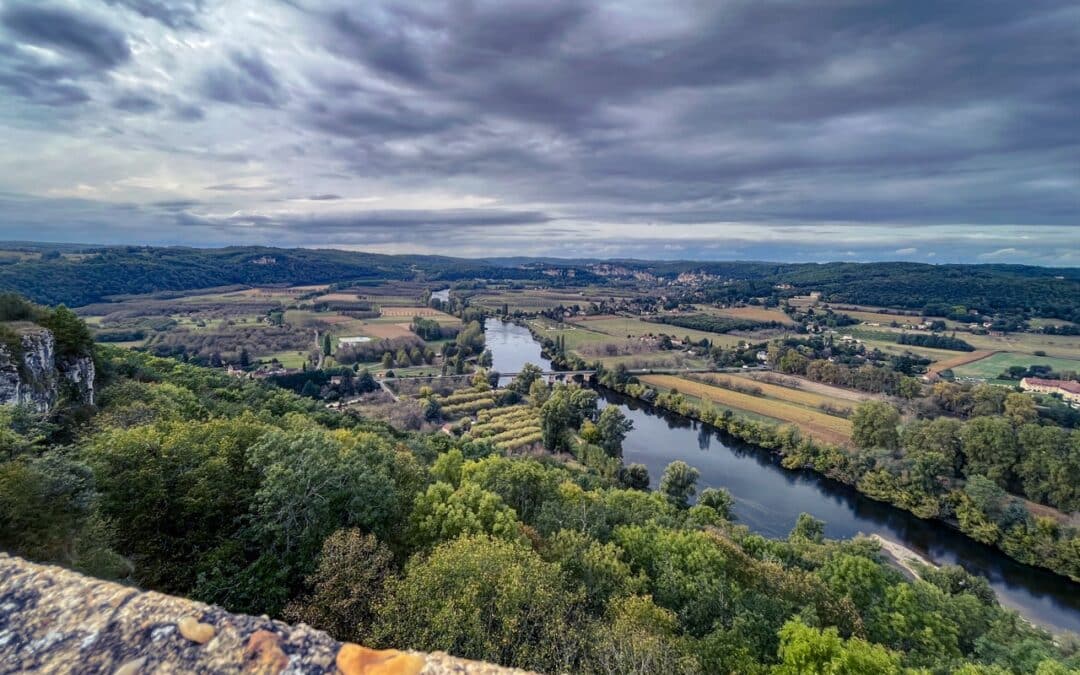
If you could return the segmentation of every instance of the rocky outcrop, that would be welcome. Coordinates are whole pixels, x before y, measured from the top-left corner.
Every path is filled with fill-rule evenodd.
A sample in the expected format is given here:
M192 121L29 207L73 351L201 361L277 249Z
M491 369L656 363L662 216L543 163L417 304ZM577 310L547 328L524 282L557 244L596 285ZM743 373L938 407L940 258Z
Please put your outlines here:
M324 633L304 625L292 626L266 618L231 614L219 608L183 599L93 579L60 568L40 565L0 554L0 673L103 673L119 675L190 673L257 673L261 675L341 673L345 675L471 675L521 674L525 672L454 658L442 653L428 654L408 651L374 650L350 643L339 643Z
M45 412L54 407L64 393L69 394L73 400L91 405L94 401L94 389L95 371L93 361L89 356L77 357L57 356L55 339L49 330L35 326L17 330L19 345L14 350L11 345L0 344L0 405L26 405L40 412Z

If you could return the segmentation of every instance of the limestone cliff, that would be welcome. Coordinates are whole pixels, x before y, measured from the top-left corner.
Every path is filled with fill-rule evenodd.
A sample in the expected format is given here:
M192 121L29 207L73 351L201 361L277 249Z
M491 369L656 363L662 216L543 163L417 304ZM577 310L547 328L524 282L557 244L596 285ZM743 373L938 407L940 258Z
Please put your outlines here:
M45 412L54 407L64 393L77 402L90 404L94 402L94 390L95 370L92 358L88 356L68 357L58 355L53 334L48 330L39 326L30 325L11 330L17 342L12 343L0 343L0 405L27 405L39 412Z
M297 674L326 675L524 675L523 671L453 658L445 654L368 649L358 645L337 642L326 634L304 625L292 626L266 618L231 614L218 607L93 579L55 567L34 564L0 553L0 673L101 673L109 675L177 674L182 673L285 675Z

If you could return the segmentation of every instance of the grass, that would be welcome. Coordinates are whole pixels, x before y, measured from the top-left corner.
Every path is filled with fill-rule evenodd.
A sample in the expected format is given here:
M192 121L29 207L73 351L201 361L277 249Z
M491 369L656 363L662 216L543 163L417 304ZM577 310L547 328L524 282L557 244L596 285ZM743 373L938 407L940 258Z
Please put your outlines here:
M807 435L818 440L847 446L851 445L852 424L849 420L805 408L788 402L749 395L669 375L647 375L640 378L643 383L665 389L675 388L681 392L731 408L794 424Z
M973 352L963 353L952 358L938 361L928 368L928 372L933 373L940 372L947 369L951 369L989 357L996 352L985 350L978 350Z
M269 361L276 358L281 363L283 367L291 369L301 368L303 364L307 361L307 352L287 351L254 356L255 358Z
M750 306L743 307L719 308L702 305L698 307L702 312L717 316L763 322L775 322L787 325L794 325L792 319L779 309Z
M1029 324L1034 328L1041 328L1049 326L1071 326L1075 323L1062 319L1034 317L1029 320Z
M1080 360L1066 359L1050 357L1039 357L1027 354L999 352L980 360L951 368L955 375L959 377L993 380L1013 366L1027 367L1033 365L1047 365L1059 372L1070 370L1080 372Z
M1029 354L1039 351L1045 352L1048 356L1067 359L1080 359L1080 336L1064 336L1046 335L1034 333L1019 333L1000 336L987 335L957 334L978 349Z
M680 352L655 351L640 354L604 357L598 359L607 369L621 363L632 369L671 369L682 368L699 369L709 367L710 363L707 359L689 356Z
M613 342L611 335L591 330L584 323L556 323L546 319L536 319L528 322L531 327L543 336L554 339L561 337L565 338L567 349L574 350L585 344L593 344Z
M833 310L839 313L845 314L861 321L869 323L878 323L884 326L889 326L891 322L895 321L899 325L909 324L916 325L922 322L921 317L917 316L912 316L870 312L849 310Z
M601 332L614 337L622 338L664 334L679 338L687 336L695 342L706 338L712 344L724 346L735 346L747 339L736 336L699 331L670 325L648 322L640 319L629 317L608 317L573 322L591 330Z

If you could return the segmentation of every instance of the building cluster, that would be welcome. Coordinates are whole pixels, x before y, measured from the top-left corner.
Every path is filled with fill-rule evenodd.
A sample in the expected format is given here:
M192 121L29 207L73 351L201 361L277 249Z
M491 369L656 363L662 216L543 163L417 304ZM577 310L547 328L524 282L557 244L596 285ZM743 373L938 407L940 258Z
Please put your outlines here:
M1047 394L1059 394L1063 400L1073 406L1080 406L1080 382L1068 380L1047 379L1031 377L1021 379L1021 388L1025 391Z

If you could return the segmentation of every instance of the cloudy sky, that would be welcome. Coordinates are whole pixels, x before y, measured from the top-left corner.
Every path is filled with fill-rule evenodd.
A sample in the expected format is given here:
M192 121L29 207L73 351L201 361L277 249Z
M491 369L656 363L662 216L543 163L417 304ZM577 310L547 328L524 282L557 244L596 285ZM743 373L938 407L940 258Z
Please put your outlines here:
M912 260L1080 265L1080 5L1074 0L697 0L682 2L574 0L0 0L0 239L110 243L217 245L250 243L456 254L799 260Z

